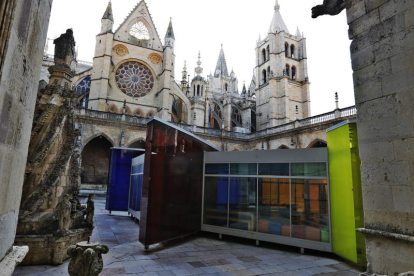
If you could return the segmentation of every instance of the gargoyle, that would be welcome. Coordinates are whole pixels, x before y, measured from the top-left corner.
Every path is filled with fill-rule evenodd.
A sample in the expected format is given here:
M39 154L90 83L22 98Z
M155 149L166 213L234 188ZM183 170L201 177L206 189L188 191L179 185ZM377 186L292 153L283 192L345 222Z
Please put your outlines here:
M336 15L340 13L341 11L345 9L345 0L324 0L323 4L321 5L316 6L312 8L312 18L316 18L322 15Z

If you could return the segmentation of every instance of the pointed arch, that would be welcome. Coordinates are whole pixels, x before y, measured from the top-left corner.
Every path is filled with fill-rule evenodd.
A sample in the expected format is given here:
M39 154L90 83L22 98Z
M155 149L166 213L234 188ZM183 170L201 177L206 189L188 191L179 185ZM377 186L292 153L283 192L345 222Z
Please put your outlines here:
M310 143L307 148L322 148L327 147L327 142L321 139L316 139Z
M106 109L106 112L119 114L119 112L118 107L114 104L109 105Z
M96 138L101 136L108 140L111 144L113 148L114 147L115 143L113 139L111 138L106 134L102 132L102 133L95 134L88 138L84 141L83 141L81 149L81 153L82 151L85 146L86 145L92 140Z
M263 69L262 74L262 81L263 83L261 84L266 84L267 82L267 73L266 69Z
M267 60L270 60L270 48L269 44L266 48L267 52Z
M139 108L137 108L137 110L136 108L132 114L132 116L140 117L144 117L144 112Z
M291 73L292 76L291 77L292 80L297 80L297 68L294 66L292 66Z
M262 63L266 62L267 58L266 49L262 49Z
M289 45L286 41L285 46L285 57L289 57L289 51L290 53L289 49Z
M128 148L145 149L146 140L143 138L140 138L136 139L129 143L127 147Z
M126 106L126 115L131 116L133 116L133 113L129 106Z
M295 46L292 44L290 47L291 53L290 51L290 56L293 60L295 58L296 52Z
M289 147L283 144L284 145L279 146L278 149L291 149Z

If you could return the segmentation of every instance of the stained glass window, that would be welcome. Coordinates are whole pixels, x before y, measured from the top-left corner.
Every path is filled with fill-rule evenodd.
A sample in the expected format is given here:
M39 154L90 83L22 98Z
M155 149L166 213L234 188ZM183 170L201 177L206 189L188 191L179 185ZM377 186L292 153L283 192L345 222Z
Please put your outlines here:
M145 96L151 92L154 86L154 77L152 71L145 65L137 61L127 61L118 67L115 76L115 80L118 87L123 93L129 96L138 98Z
M149 32L147 28L143 22L137 22L137 23L133 25L130 31L130 35L140 40L149 40L150 36L149 37Z
M87 76L77 85L76 89L76 93L79 95L80 95L90 90L91 82L91 76Z

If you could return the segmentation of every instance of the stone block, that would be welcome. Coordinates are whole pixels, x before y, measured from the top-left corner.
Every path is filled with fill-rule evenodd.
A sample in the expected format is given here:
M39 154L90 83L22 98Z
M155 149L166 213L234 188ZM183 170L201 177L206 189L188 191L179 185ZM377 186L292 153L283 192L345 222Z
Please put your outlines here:
M349 24L349 38L352 39L357 36L373 27L374 26L380 23L379 9L376 9L360 17Z
M390 58L401 53L406 53L413 48L414 42L414 30L406 30L395 34L389 37L378 42L374 46L375 60L378 62L382 60Z
M392 115L378 119L372 118L372 120L367 121L363 121L358 119L358 133L360 144L363 145L367 143L385 142L389 142L398 139L404 139L408 138L413 137L413 122L411 113L400 114Z
M406 271L412 270L414 266L414 248L411 243L400 242L392 240L386 239L380 236L368 235L366 241L367 254L369 265L369 272L373 272L379 275L397 275Z
M392 188L388 186L371 186L367 187L364 183L363 192L363 196L364 210L381 211L393 210L394 207L392 193ZM363 175L362 178L364 182L365 175Z
M374 48L374 46L369 46L359 51L354 53L351 57L352 67L354 71L356 71L368 66L372 65L375 61Z
M367 12L373 11L372 10L377 8L382 5L388 1L390 0L365 0L366 8Z
M383 87L383 94L385 95L389 95L395 93L401 92L406 90L414 88L414 80L413 76L414 72L414 68L413 68L398 72L388 76L384 77L382 81Z
M364 208L364 216L366 228L375 229L395 233L414 236L414 212L404 212L388 210L369 210ZM365 197L364 199L364 205L365 203ZM392 197L392 194L389 196Z
M381 61L354 72L353 79L354 77L354 85L356 86L360 86L366 83L374 80L391 74L391 62L388 60L384 60L382 61Z
M405 70L408 70L413 68L414 60L414 49L410 49L406 51L404 51L392 57L391 58L391 62L392 72L395 73Z
M391 0L379 7L379 12L381 16L380 17L381 21L387 20L389 18L403 12L403 11L407 10L412 7L414 7L414 1L410 0Z
M395 160L398 161L403 160L407 160L414 161L414 138L410 138L406 139L394 140L394 148Z
M381 142L379 143L375 143L365 144L363 148L362 146L360 149L360 156L361 160L372 162L387 162L392 161L394 160L394 156L393 143L387 142Z
M405 19L405 28L408 29L413 27L414 25L414 8L410 8L412 9L407 10L404 15Z
M390 95L386 97L383 97L357 104L358 113L357 115L359 121L364 122L372 120L382 119L391 116L396 116L398 113L398 101L396 95Z
M395 211L408 212L414 212L414 186L409 186L411 187L392 187L392 192L394 205L394 209Z
M371 162L370 159L366 160L361 158L362 165L361 166L361 177L365 187L376 187L380 189L391 189L391 186L398 186L411 185L411 175L409 163L407 161L393 162ZM382 193L378 193L378 195L370 194L375 198L376 196L375 202L380 199ZM391 191L388 191L389 198L391 198ZM393 208L388 209L393 211Z
M15 268L18 264L22 262L22 261L26 255L28 253L29 249L27 246L23 246L19 247L18 246L14 246L12 250L0 263L0 276L11 276L13 273Z
M358 1L346 9L347 14L347 18L348 24L352 23L355 20L362 16L366 13L365 4L364 0L358 0Z
M376 79L374 80L366 83L360 86L356 86L354 89L355 93L355 101L357 104L360 103L367 101L376 99L382 97L382 83L381 79Z

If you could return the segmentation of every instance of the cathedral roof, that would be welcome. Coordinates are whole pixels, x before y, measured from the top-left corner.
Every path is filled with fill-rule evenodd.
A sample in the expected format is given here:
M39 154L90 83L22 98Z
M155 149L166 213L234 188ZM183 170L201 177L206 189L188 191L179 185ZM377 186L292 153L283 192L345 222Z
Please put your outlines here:
M113 15L111 2L109 2L106 10L102 18L103 19L108 19L112 21L113 22L114 20Z
M224 52L223 47L222 47L220 52L214 76L217 77L222 76L229 77L226 61Z
M276 0L275 11L270 28L269 29L269 33L277 33L281 31L286 31L284 32L289 33L288 29L281 15L280 10L280 6L278 2L278 0Z

